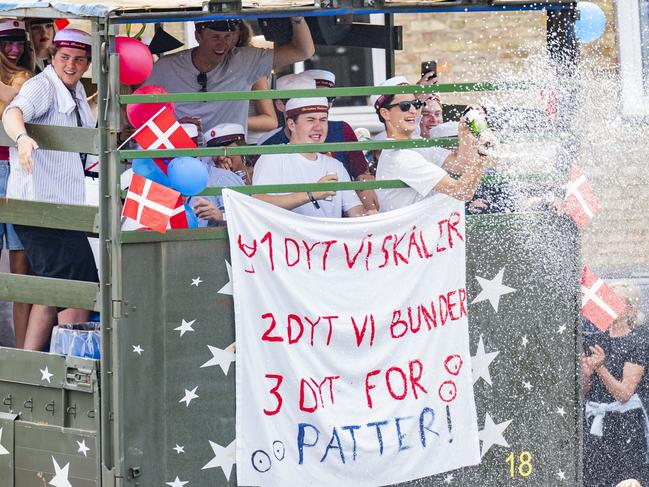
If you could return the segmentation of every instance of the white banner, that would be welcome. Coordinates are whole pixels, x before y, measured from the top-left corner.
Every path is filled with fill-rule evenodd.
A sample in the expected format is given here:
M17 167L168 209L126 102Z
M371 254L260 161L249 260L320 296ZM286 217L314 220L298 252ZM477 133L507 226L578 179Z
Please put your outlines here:
M465 282L465 227L463 203L440 194L409 207L365 218L323 219L302 216L225 189L223 195L228 217L236 327L236 457L238 485L250 486L382 486L424 477L481 462L471 372Z

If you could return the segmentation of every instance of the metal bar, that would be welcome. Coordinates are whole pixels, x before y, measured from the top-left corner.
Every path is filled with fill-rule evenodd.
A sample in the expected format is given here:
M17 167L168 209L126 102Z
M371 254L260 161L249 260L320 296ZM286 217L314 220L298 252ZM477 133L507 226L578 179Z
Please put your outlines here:
M68 308L76 308L99 311L100 307L97 298L99 286L95 283L81 281L58 279L26 275L4 273L0 273L0 300L40 304Z
M127 159L146 157L153 158L185 156L197 157L223 155L250 155L329 152L342 152L401 148L452 147L457 145L457 138L445 138L443 139L418 139L398 141L394 140L363 142L343 142L320 144L285 144L261 146L215 147L188 149L126 150L119 150L119 157Z
M118 24L168 22L181 22L201 20L219 20L235 18L252 19L261 17L272 18L280 18L290 16L318 16L355 14L359 15L380 14L415 13L453 13L527 11L560 10L565 8L565 2L560 1L531 3L527 2L500 2L493 5L478 5L468 2L459 3L455 2L443 2L432 4L421 3L415 4L389 4L383 8L351 8L323 9L316 7L292 7L288 13L286 8L279 12L275 9L251 8L245 8L239 13L213 13L208 15L199 9L188 8L185 15L179 14L177 10L172 12L168 11L147 12L121 11L112 12L114 22ZM26 12L23 16L29 16Z
M221 195L223 189L229 189L244 194L256 194L279 193L316 191L328 191L357 190L407 188L407 184L399 180L375 180L373 181L358 181L344 182L297 184L254 185L248 186L216 187L207 188L199 195Z
M119 237L122 244L130 244L164 242L190 241L205 240L224 240L228 238L227 227L222 227L191 229L173 230L169 230L164 234L147 230L122 232ZM493 231L513 225L519 225L532 222L547 213L545 212L529 212L525 213L505 213L481 215L467 215L467 227L473 230L482 229L488 229Z
M312 97L365 96L376 94L396 94L451 93L514 90L526 89L537 85L528 82L494 83L481 82L473 83L442 84L425 86L419 85L387 86L383 87L371 86L282 90L236 91L212 92L175 93L144 95L120 95L120 104L141 103L180 102L191 102L237 100L281 99Z
M77 205L72 205L44 202L1 198L0 203L0 221L14 224L79 231L93 233L98 232L97 221L97 207Z
M25 124L27 131L32 138L37 141L40 149L86 153L95 155L99 153L99 130L94 128L68 127L51 125L29 124ZM0 124L0 145L4 146L15 147L15 142L6 135L4 129Z
M224 240L228 238L226 227L215 227L213 228L184 229L172 230L168 230L164 235L158 232L145 230L137 231L132 231L122 232L119 237L120 244L126 244L141 243L183 241L210 240Z

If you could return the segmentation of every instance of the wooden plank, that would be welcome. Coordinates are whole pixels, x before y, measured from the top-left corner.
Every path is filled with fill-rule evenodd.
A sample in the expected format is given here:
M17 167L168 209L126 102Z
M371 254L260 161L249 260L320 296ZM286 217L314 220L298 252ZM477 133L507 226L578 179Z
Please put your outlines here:
M92 233L98 233L99 229L98 208L93 206L61 204L13 199L0 198L0 222L51 228L82 231Z
M0 273L0 300L23 302L48 305L67 308L76 308L99 311L99 285L91 282L68 280L3 273Z
M17 415L10 413L4 413L0 412L0 453L0 478L10 486L14 486L15 449L14 444L14 426Z
M36 124L25 124L28 133L33 139L37 141L41 149L46 149L62 151L71 151L99 155L99 133L98 129L90 128L51 126ZM13 147L15 145L14 141L7 136L2 126L0 124L0 145Z

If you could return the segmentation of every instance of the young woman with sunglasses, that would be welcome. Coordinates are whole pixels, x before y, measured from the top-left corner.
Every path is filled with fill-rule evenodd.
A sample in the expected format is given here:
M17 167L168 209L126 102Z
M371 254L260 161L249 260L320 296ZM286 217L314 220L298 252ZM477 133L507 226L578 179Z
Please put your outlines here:
M24 22L14 19L0 19L0 80L3 84L4 97L0 96L0 110L4 111L5 107L18 92L25 81L32 77L34 64L33 60L32 49L27 40ZM14 225L1 223L0 228L0 248L4 247L4 241L9 252L10 273L21 274L30 274L29 262L23 246L13 226ZM13 306L13 318L16 346L22 349L24 344L31 304L15 302ZM5 197L10 170L9 159L9 147L0 147L0 196Z

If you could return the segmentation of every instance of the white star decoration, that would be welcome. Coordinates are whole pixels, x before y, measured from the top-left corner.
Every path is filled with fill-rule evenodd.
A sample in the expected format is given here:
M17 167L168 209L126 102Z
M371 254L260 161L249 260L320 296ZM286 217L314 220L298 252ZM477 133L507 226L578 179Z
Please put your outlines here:
M497 314L498 311L499 303L501 296L517 291L515 289L502 284L505 268L503 267L494 278L490 280L477 276L476 277L481 287L481 290L477 297L473 300L471 304L487 300L488 299Z
M181 445L176 444L174 448L171 449L175 450L177 454L185 453L184 448L184 446L179 446Z
M211 358L200 367L201 368L214 366L219 365L224 373L227 377L231 363L235 361L235 354L227 349L223 350L219 348L213 346L207 345L207 346L212 354L212 358Z
M524 335L522 339L522 346L525 347L526 347L529 342L529 341L526 335Z
M141 355L144 350L143 349L139 344L137 345L132 345L133 351L133 352L139 354L137 355Z
M56 487L72 487L72 486L68 479L69 471L69 463L67 463L62 469L52 455L52 459L55 471L55 476L50 480L49 485Z
M449 484L453 481L454 477L454 475L453 474L449 474L445 477L444 482L448 484Z
M185 389L184 392L184 397L178 402L180 403L185 402L187 407L189 406L190 402L194 399L199 397L196 393L195 395L196 389L197 391L198 385L191 390Z
M90 451L90 448L86 446L85 441L85 439L81 441L82 442L76 441L79 447L78 452L83 453L84 456L87 457L87 452Z
M175 480L171 482L166 482L166 486L167 485L171 487L182 487L186 484L188 484L188 481L181 481L178 476L176 476Z
M197 287L203 282L200 277L199 275L198 277L194 278L192 278L192 281L191 286L195 286Z
M4 446L0 443L0 456L2 455L6 455L10 453ZM0 428L0 441L1 443L2 437L3 428Z
M228 276L228 282L217 292L221 294L231 295L233 294L232 279L232 271L230 263L226 260L225 263Z
M556 413L562 416L563 418L566 414L566 412L564 408L562 407L558 407Z
M181 337L185 334L183 333L190 331L195 331L192 327L196 320L191 320L193 321L188 322L184 319L182 319L182 324L174 329L176 331L180 331L180 337Z
M42 375L41 379L42 381L46 381L49 383L51 383L51 379L53 376L54 375L50 373L47 366L43 369L39 369Z
M560 480L564 480L566 479L565 474L562 470L559 470L557 473L557 475Z
M532 384L530 382L526 381L523 382L523 387L529 391L532 389Z
M482 336L481 334L476 352L476 355L471 357L471 361L473 377L473 383L475 384L479 378L483 378L487 384L492 385L489 366L499 353L498 351L485 353L485 350Z
M235 439L227 447L223 447L216 443L209 440L209 442L214 454L214 458L208 462L205 466L202 467L202 470L220 467L222 468L226 478L229 481L233 466L236 463L235 458Z
M479 430L479 439L483 442L482 445L481 457L483 457L491 448L494 445L509 447L508 443L503 436L504 431L513 420L509 420L498 424L494 423L489 413L486 413L483 431Z
M562 333L566 330L566 326L564 325L560 325L557 331L558 334L564 334Z

